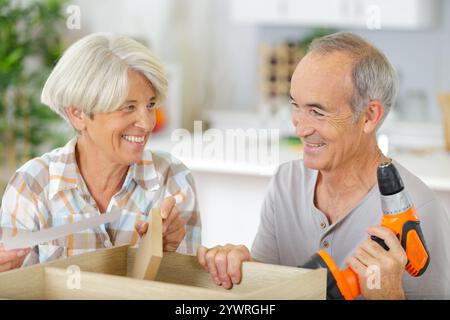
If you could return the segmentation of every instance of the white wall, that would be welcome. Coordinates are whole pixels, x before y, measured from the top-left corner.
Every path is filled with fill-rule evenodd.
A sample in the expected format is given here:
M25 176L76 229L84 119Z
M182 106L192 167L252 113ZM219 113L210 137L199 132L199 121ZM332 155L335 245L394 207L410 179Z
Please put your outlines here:
M233 244L244 244L250 249L258 229L260 218L260 211L270 179L268 176L262 176L221 173L214 172L198 171L192 171L195 182L202 222L202 244L208 247L230 243Z

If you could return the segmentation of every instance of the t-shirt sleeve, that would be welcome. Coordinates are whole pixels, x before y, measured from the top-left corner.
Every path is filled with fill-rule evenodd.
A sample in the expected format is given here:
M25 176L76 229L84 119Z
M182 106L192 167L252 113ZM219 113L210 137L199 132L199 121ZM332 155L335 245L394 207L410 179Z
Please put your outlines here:
M430 262L428 267L424 274L415 279L405 272L405 283L404 288L407 299L450 299L450 217L441 204L435 198L416 209L421 221L421 227L430 256Z
M251 252L253 259L261 262L273 264L279 264L280 262L277 242L275 220L275 209L276 183L278 172L272 179L269 185L261 210L259 227L252 246Z

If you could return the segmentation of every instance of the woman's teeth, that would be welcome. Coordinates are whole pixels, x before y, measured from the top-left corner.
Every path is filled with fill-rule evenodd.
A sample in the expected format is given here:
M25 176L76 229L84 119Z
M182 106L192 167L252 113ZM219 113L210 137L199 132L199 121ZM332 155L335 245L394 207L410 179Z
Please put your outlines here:
M144 142L145 138L144 136L133 136L123 135L122 137L126 140L130 142L136 143L140 143Z
M325 143L314 144L312 143L306 143L307 146L312 148L316 148L321 147L325 145Z

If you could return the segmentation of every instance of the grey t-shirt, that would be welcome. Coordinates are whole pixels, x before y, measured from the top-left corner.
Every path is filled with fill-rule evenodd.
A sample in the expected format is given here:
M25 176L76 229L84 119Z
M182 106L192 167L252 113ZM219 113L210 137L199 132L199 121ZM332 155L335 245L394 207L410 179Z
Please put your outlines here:
M372 226L380 225L382 214L380 195L377 185L343 218L330 225L325 215L314 204L314 192L318 171L306 168L301 159L281 164L271 182L262 207L260 225L251 250L254 259L267 263L294 266L301 266L315 253L320 249L327 251L340 268L344 269L348 258L362 242L368 238L367 229ZM403 281L403 288L408 299L450 299L450 220L448 214L429 188L419 179L399 164L394 162L403 180L406 189L415 206L420 219L423 233L430 255L430 263L427 270L422 276L414 278L405 271Z

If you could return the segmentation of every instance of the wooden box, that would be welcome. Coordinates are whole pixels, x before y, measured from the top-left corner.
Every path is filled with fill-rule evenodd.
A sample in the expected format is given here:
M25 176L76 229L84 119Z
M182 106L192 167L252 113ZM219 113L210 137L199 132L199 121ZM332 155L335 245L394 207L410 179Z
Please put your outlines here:
M325 299L326 289L326 273L324 269L312 270L250 262L244 262L243 267L243 276L241 284L234 286L231 290L227 290L213 283L209 274L204 271L198 264L196 257L174 253L165 254L163 258L155 281L140 280L126 277L134 256L136 249L128 246L122 246L109 249L105 249L44 264L11 271L0 274L0 298L5 299L190 299ZM68 266L77 266L81 269L80 288L71 288L69 283L72 275Z
M228 290L214 284L209 274L200 267L196 257L177 253L162 253L160 233L156 242L162 255L155 260L146 260L146 266L152 265L155 271L149 281L148 272L139 279L129 277L135 272L139 254L145 247L145 253L156 248L143 246L147 242L144 237L139 248L126 245L96 251L26 268L0 273L0 299L188 299L308 299L326 299L326 269L312 270L250 262L243 262L241 283ZM152 227L153 234L158 234L154 227ZM78 280L73 282L75 276Z

